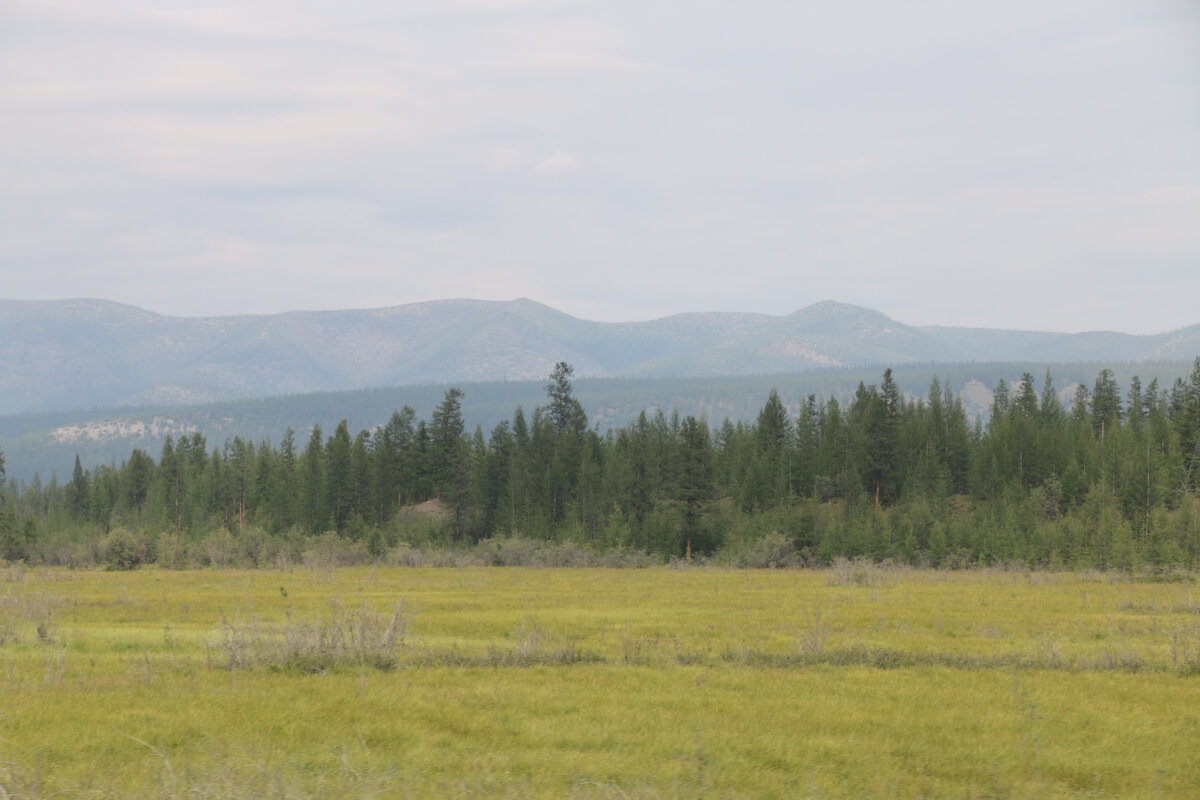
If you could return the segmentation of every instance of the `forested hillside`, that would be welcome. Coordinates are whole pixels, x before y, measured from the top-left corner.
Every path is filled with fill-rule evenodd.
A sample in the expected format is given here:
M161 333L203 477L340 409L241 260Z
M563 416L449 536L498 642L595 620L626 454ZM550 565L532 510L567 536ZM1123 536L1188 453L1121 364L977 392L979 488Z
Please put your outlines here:
M375 309L291 312L277 315L203 318L170 317L102 300L0 301L0 414L34 413L103 406L185 405L274 395L419 384L539 380L561 359L571 362L581 377L710 377L794 373L802 370L958 362L1165 361L1192 358L1200 344L1200 325L1155 335L1040 332L912 327L870 309L829 301L817 303L785 316L742 313L684 313L649 321L614 323L581 320L527 299L508 301L446 300Z
M858 556L942 565L1000 562L1130 568L1139 564L1200 566L1200 362L1197 358L1189 377L1166 387L1133 379L1122 388L1105 368L1064 406L1049 375L997 385L987 426L968 422L961 400L934 378L925 397L907 401L887 369L878 384L861 384L848 404L809 396L793 416L772 390L754 421L711 426L694 415L643 413L627 426L598 433L573 391L571 366L559 362L546 386L545 403L527 412L521 408L489 430L465 431L462 390L450 388L427 420L405 406L380 428L352 432L344 422L328 432L317 426L303 442L286 430L276 445L236 437L217 446L198 434L167 440L157 458L137 448L118 466L76 469L68 482L4 491L0 520L0 557L43 562L132 564L151 559L175 566L213 561L259 563L299 557L317 541L379 558L398 544L465 546L500 535L572 543L586 548L638 550L664 558L717 553L736 561L815 562Z
M539 380L415 385L256 398L197 405L99 409L32 415L0 416L0 447L8 457L9 479L25 483L58 481L70 476L76 455L85 469L122 463L134 448L158 455L169 436L176 440L198 433L216 447L233 438L277 443L290 426L303 441L316 424L329 433L344 419L350 430L372 429L387 422L394 410L410 405L417 417L428 418L451 385L464 390L463 416L467 431L479 426L487 433L503 420L511 421L517 405L530 410L544 402L544 374ZM835 399L845 406L853 397L858 384L878 382L882 367L811 370L786 374L676 378L582 378L573 382L574 393L588 411L589 425L601 435L632 422L642 410L694 416L718 427L726 420L753 422L770 391L775 388L791 415L796 416L810 393L820 402ZM1116 381L1127 386L1134 376L1168 386L1191 369L1190 360L1167 362L1053 363L964 363L905 365L893 368L893 378L908 402L926 396L932 375L961 399L969 423L988 418L993 400L992 390L1001 381L1015 385L1026 370L1039 375L1051 370L1060 403L1068 406L1078 385L1091 385L1100 366L1109 366Z

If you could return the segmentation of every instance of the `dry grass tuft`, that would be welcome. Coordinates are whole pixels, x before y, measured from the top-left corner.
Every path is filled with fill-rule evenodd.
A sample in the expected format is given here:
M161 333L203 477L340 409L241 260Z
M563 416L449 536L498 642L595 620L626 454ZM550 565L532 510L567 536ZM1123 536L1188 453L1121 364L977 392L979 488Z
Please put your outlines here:
M851 561L840 557L829 570L826 580L828 586L866 586L877 587L894 586L898 581L898 568L894 565L886 563L877 563L866 557L860 557Z
M348 609L340 600L331 600L328 618L315 622L293 619L290 614L282 629L264 625L253 619L239 622L222 621L217 640L208 643L209 664L214 665L213 654L218 655L224 667L231 670L264 667L308 673L322 673L342 667L367 666L386 671L396 668L398 654L403 648L410 614L403 600L396 603L390 616L370 611L365 602L357 609Z
M60 598L40 592L13 593L0 595L0 645L10 642L20 641L20 622L31 623L36 640L43 644L53 644L56 640L56 616L63 602Z

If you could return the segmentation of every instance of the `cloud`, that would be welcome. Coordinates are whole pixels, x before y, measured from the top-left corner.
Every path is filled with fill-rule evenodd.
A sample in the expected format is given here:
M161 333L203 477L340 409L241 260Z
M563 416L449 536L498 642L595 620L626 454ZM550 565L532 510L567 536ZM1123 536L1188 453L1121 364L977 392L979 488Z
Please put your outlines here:
M539 161L534 168L537 173L547 175L560 174L576 172L579 167L577 159L573 154L561 151L557 151Z
M0 292L17 298L89 294L192 314L405 302L437 296L533 297L594 318L629 319L688 310L788 312L820 298L865 303L906 321L993 324L1050 319L1067 330L1103 326L1134 331L1195 323L1200 279L1196 215L1200 168L1200 62L1187 46L1200 26L1200 9L1185 1L1071 0L1049 6L1026 0L991 6L867 3L692 4L689 13L622 0L608 3L464 0L428 8L370 0L325 6L270 0L250 5L105 3L11 0L0 28L0 119L6 143L0 158Z
M486 169L494 171L509 171L519 169L523 162L520 154L515 148L507 147L496 147L489 151L484 159Z

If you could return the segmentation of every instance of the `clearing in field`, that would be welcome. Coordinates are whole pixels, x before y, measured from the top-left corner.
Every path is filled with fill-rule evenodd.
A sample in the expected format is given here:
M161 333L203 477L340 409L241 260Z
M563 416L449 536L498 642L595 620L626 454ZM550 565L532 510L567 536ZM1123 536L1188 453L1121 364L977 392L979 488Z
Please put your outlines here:
M358 569L338 571L79 572L11 567L0 570L0 797L701 797L730 798L789 797L1200 797L1200 591L1189 574L1174 582L1137 581L1121 574L915 571L843 564L821 571L529 569Z

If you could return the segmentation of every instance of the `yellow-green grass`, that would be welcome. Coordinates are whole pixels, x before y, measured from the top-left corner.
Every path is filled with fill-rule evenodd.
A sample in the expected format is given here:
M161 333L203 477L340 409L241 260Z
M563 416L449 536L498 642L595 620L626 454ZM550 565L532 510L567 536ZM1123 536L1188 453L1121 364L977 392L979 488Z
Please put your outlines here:
M1200 589L1193 583L1136 582L1119 575L1003 572L950 573L846 567L819 571L444 569L362 569L331 572L216 571L107 573L8 569L0 573L0 797L486 796L527 797L1200 797ZM228 670L228 635L252 632L250 648L300 624L329 625L337 608L391 614L399 600L408 626L386 671L350 660L318 673L266 663Z

